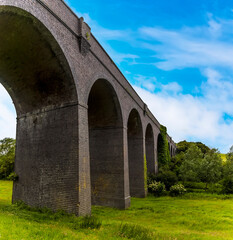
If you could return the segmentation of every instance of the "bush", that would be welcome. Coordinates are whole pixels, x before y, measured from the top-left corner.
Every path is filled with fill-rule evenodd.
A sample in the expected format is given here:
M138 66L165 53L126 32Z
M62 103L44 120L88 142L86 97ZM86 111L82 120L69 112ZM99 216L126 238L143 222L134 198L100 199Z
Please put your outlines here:
M138 240L152 240L154 239L153 234L150 230L142 226L133 224L121 224L119 231L119 235L123 238L133 239Z
M192 182L186 181L188 182L184 182L184 184L185 188L196 189L203 189L204 190L206 185L204 184L206 183L198 182Z
M232 194L233 192L233 178L231 177L226 177L221 181L222 185L222 193L227 194Z
M174 196L172 197L182 195L186 192L186 190L182 184L175 184L177 185L173 185L170 189L170 196Z
M155 174L153 174L149 173L147 177L147 184L148 186L152 183L156 181L157 177Z
M156 176L156 181L159 181L164 183L166 187L167 190L169 190L171 186L172 186L178 182L178 179L175 173L168 169L161 169L157 177Z
M12 172L7 178L7 180L16 181L18 180L18 175L14 172Z
M222 191L222 185L220 183L216 183L214 184L210 184L208 188L208 192L213 194L214 193L220 194Z
M86 229L99 229L102 225L102 223L97 217L93 216L86 216L82 218L80 225L81 228Z
M154 183L153 181L150 185L149 183L148 190L148 191L152 193L153 195L157 196L161 196L165 194L166 193L166 189L164 183L154 181Z

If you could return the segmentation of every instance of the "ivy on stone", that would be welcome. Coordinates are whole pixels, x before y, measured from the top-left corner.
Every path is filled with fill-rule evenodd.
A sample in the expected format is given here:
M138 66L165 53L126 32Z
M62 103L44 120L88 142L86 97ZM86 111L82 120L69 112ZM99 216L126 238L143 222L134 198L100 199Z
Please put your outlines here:
M167 128L165 126L161 125L160 128L160 133L158 139L158 163L163 166L163 165L167 165L169 164L171 160L170 156L169 147L167 139Z

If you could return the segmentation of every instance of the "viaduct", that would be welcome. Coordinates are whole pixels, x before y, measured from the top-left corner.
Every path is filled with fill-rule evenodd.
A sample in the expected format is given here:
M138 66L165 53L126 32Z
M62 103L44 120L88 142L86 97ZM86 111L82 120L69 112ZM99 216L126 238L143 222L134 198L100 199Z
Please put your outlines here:
M0 81L12 98L17 114L17 123L15 171L19 178L14 184L13 191L13 201L21 200L32 206L47 207L55 210L60 209L79 215L91 214L91 204L126 208L130 206L130 196L145 197L148 191L145 189L146 161L148 173L156 173L158 169L157 149L160 133L160 124L152 114L108 55L92 34L89 26L84 22L83 18L78 18L62 0L0 0ZM167 136L171 155L174 155L176 147L171 138Z

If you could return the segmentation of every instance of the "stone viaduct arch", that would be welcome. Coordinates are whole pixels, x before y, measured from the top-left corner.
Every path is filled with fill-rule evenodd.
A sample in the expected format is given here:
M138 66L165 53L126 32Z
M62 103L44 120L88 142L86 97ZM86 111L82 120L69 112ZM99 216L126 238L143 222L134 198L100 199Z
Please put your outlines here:
M17 114L17 134L15 171L19 178L14 184L13 195L13 201L21 200L32 206L43 207L48 207L55 210L60 209L79 215L91 214L91 204L126 208L130 206L130 196L145 197L147 192L145 188L145 160L146 158L148 173L156 173L158 169L157 154L159 143L160 124L134 90L108 55L92 34L89 26L84 22L82 18L78 18L62 0L53 1L47 0L0 0L0 81L9 93L14 103ZM171 138L167 137L173 155L176 145Z
M129 115L127 127L128 145L128 154L129 172L130 192L130 196L137 197L144 197L146 193L145 194L144 179L144 157L143 136L143 132L141 119L139 114L137 110L133 109L130 113Z

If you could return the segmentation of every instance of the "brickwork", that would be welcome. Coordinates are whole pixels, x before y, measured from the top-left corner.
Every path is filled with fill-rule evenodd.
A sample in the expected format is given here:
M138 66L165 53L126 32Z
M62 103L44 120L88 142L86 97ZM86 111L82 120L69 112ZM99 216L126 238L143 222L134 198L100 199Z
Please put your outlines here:
M147 155L149 172L158 172L157 153L157 141L160 127L159 123L122 74L118 68L92 34L89 27L82 18L78 18L62 0L0 0L0 66L1 82L12 97L17 113L17 137L15 169L20 179L14 183L13 201L22 200L32 206L48 207L55 210L61 209L80 215L91 214L91 198L93 204L97 204L122 208L127 208L130 204L130 196L145 197L146 193L144 186L144 156ZM171 154L175 153L176 146L171 137L167 136L170 147ZM93 88L97 80L101 80L100 88ZM148 123L152 127L147 131ZM94 101L89 101L94 95ZM129 116L133 109L134 114Z

